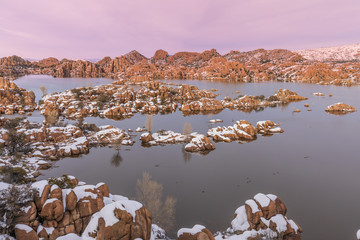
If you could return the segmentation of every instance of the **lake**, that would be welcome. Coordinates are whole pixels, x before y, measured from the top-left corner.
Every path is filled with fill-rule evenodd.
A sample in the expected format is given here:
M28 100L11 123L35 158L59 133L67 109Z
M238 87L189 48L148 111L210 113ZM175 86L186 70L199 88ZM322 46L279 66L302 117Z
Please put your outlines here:
M105 147L92 148L89 154L74 158L66 158L55 162L53 168L43 171L39 179L43 179L64 174L71 174L92 185L102 181L109 185L111 193L136 198L136 183L145 171L163 186L163 197L172 196L177 199L175 220L176 230L180 227L191 227L195 224L202 224L214 231L225 230L229 227L235 211L246 200L253 197L256 193L272 193L280 197L288 208L287 216L297 222L304 230L303 239L354 239L356 232L360 227L360 210L357 206L360 201L360 191L357 190L360 182L360 159L358 155L360 116L359 112L340 116L326 113L324 109L329 105L341 101L360 109L360 88L356 86L350 88L346 87L274 82L258 83L235 83L187 80L167 80L166 82L191 84L208 89L217 88L221 98L228 96L233 97L242 94L258 95L263 94L267 97L280 88L286 88L310 99L274 108L266 108L262 111L248 113L226 109L217 114L183 116L181 110L169 115L154 115L152 132L162 129L182 132L185 122L190 123L193 131L205 134L212 127L233 125L234 121L244 119L253 124L261 120L271 120L281 125L285 132L268 137L258 136L256 141L244 143L215 143L216 149L206 155L186 153L182 144L150 147L146 148L141 146L139 138L141 133L134 133L136 143L132 146L122 146L119 151L113 148ZM57 79L47 76L27 76L14 81L19 86L39 93L39 86L44 86L51 91L62 91L73 87L110 83L111 79ZM86 122L102 125L108 124L125 129L133 129L145 125L146 115L136 114L133 118L118 121L91 117L85 118ZM35 113L28 119L42 122L42 115ZM223 123L209 124L209 119L221 118ZM314 92L325 92L325 97L313 96ZM310 104L311 111L306 110L304 103ZM301 113L294 113L293 109L300 109Z

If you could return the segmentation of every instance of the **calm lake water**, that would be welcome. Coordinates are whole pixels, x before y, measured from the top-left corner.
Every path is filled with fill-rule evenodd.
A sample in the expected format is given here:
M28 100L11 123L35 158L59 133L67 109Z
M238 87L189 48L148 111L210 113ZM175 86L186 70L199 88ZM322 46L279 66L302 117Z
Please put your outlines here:
M360 113L357 112L341 116L328 114L323 110L329 105L341 101L352 105L359 110L360 106L360 87L342 87L273 82L267 83L232 83L203 81L168 81L168 82L192 84L207 89L217 88L222 96L236 96L240 94L271 95L280 88L288 88L310 99L276 108L267 108L263 111L247 113L236 111L225 110L215 115L201 115L183 116L181 111L166 115L154 115L152 132L162 129L182 132L185 122L191 123L192 130L205 134L210 127L233 125L234 121L244 119L253 124L261 120L271 120L280 124L286 132L268 137L259 136L257 140L249 143L216 143L216 149L207 155L185 153L181 144L145 148L140 145L139 134L135 137L136 143L132 146L122 146L119 153L122 159L116 161L112 160L117 150L107 147L92 148L89 154L74 158L67 158L57 161L51 169L43 171L39 179L43 179L64 174L71 174L88 183L107 182L112 193L136 199L136 183L145 171L163 186L163 196L172 196L177 198L176 211L176 227L191 227L195 224L203 224L213 231L224 230L229 227L235 210L247 200L259 192L276 194L284 201L288 209L288 216L296 221L304 230L303 239L355 239L356 230L360 228L360 193L358 189L360 180L359 140ZM112 81L108 79L54 79L50 77L27 76L15 81L21 87L36 90L42 85L53 91L60 91L77 86L87 86L88 82L99 84ZM86 118L87 122L103 125L107 124L126 129L134 129L145 124L146 116L138 114L131 118L119 121L96 118ZM209 124L208 120L218 117L225 122L217 124ZM313 96L312 92L324 92L326 97ZM40 120L42 116L35 114L29 119ZM311 112L306 111L305 103L310 104ZM293 113L293 109L301 109L301 113ZM334 97L327 97L331 93Z

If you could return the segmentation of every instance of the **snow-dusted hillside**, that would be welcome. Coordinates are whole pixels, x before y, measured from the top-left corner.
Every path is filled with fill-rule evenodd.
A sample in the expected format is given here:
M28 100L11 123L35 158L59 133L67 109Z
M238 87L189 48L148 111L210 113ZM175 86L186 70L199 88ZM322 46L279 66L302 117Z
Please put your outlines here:
M360 62L360 43L355 44L347 45L335 47L322 48L305 50L297 50L293 52L295 52L301 55L305 58L310 60L325 61L346 61L359 60Z

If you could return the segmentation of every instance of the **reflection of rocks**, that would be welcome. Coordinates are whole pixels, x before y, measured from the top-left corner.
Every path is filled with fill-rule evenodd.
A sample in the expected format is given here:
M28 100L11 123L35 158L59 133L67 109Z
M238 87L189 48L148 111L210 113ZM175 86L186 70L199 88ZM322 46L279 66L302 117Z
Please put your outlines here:
M219 119L211 119L210 121L209 119L209 123L216 123L223 122L223 120Z
M338 114L354 112L356 111L354 107L344 103L337 103L332 105L331 105L326 108L325 111L330 113L334 113L334 114L338 113Z
M287 211L285 204L277 196L270 194L265 195L261 193L259 193L253 197L255 198L245 201L245 205L243 205L236 210L233 221L231 223L231 227L224 233L220 233L214 238L218 240L223 239L229 239L233 240L240 239L264 239L262 238L271 239L301 239L300 235L302 231L299 225L285 215Z
M316 92L312 94L315 96L325 96L325 94L320 92Z
M196 225L192 227L194 228L182 228L178 230L177 235L177 240L214 240L213 234L206 228L204 226L200 225Z

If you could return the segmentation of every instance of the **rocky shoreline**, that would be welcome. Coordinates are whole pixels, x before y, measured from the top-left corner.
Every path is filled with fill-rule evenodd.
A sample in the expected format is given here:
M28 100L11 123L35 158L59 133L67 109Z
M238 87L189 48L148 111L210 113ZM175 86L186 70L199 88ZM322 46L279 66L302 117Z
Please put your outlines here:
M0 76L12 78L32 74L43 74L61 78L66 77L103 77L138 81L164 79L188 79L211 80L221 80L243 82L278 81L289 82L300 82L330 85L342 85L349 86L359 84L360 77L359 73L360 65L359 61L323 61L309 60L300 54L283 49L268 50L260 49L247 52L231 51L224 55L220 55L214 48L201 53L191 52L179 52L172 55L163 50L156 51L153 57L148 58L135 51L113 59L106 57L95 63L83 60L56 59L51 57L38 61L29 61L17 56L13 56L0 58Z
M152 216L148 209L141 203L119 195L111 194L108 187L104 182L96 185L90 185L80 181L75 177L65 175L61 177L35 182L30 185L14 185L1 183L0 188L1 200L0 204L4 204L4 200L13 201L11 193L26 194L21 201L15 201L15 204L0 209L0 226L2 239L32 240L43 239L140 239L146 240L169 239L162 228L152 223ZM287 208L280 198L272 194L265 195L260 193L247 201L235 211L234 218L231 222L231 226L225 231L213 234L203 226L197 224L192 228L182 228L178 230L177 239L181 240L202 239L210 240L231 239L235 240L260 238L283 239L301 239L301 227L286 216Z

